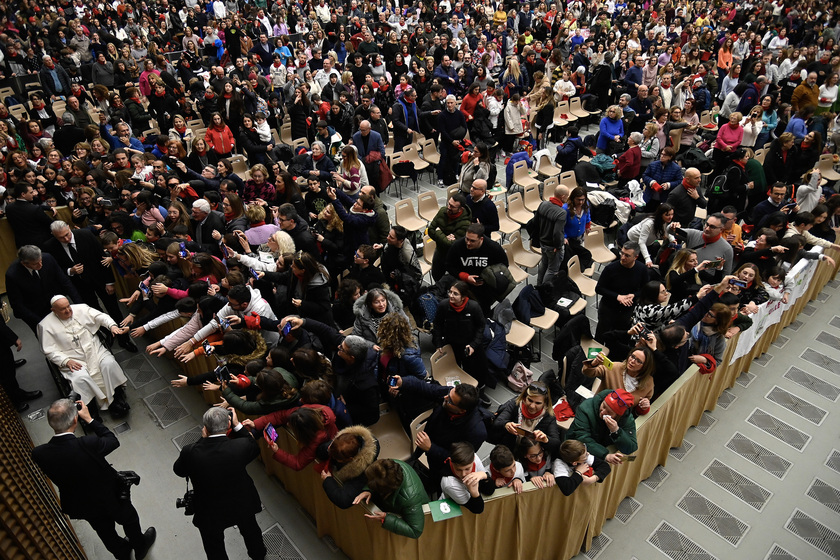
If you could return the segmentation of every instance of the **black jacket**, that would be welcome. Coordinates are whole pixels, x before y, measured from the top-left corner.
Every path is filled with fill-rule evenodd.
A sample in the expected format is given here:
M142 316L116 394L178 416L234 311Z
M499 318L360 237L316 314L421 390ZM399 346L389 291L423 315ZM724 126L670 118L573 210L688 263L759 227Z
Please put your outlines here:
M261 510L261 501L253 481L246 471L247 465L259 456L259 447L247 429L243 428L238 431L231 431L230 437L222 436L202 438L198 441L183 448L173 467L174 473L181 477L188 477L194 490L194 506L195 514L193 520L194 526L209 525L227 527L234 525L240 519L254 515ZM223 482L226 503L225 507L220 508L219 503L220 477Z
M222 257L221 251L217 242L212 238L212 232L216 230L223 234L226 230L223 215L212 211L202 223L192 219L193 230L196 232L195 241L201 245L202 250L220 258Z
M40 280L36 280L30 272L17 260L10 265L6 272L6 288L8 297L16 317L24 321L34 330L42 319L51 312L50 299L56 295L65 295L75 303L82 303L82 299L68 277L49 253L43 253L42 258L43 265L39 273Z
M519 406L514 398L499 406L488 439L490 443L503 444L513 451L515 451L519 437L508 432L504 426L509 422L519 423ZM563 440L555 416L551 414L545 414L535 428L548 435L549 441L544 446L549 455L554 458L558 456L559 448ZM551 407L554 403L546 402L544 406Z
M15 235L15 243L18 248L28 244L35 245L42 247L51 238L50 227L52 220L39 205L22 200L18 200L6 206L6 217Z
M433 328L433 341L436 348L441 348L448 344L461 349L468 345L478 349L482 344L485 325L485 317L478 302L473 299L469 300L464 310L460 312L455 311L450 304L448 299L444 299L438 305Z
M115 515L120 506L116 493L118 476L114 468L109 465L105 457L119 447L120 443L114 434L100 422L94 420L88 425L95 433L79 438L74 435L56 435L47 443L36 447L32 452L33 459L45 473L59 488L63 513L75 519L87 519L97 517Z
M77 261L73 262L61 243L54 237L47 241L44 246L45 250L54 257L59 266L65 271L76 264L84 264L83 274L71 276L71 280L80 290L85 288L85 284L101 286L115 281L111 267L102 267L101 261L105 255L102 246L96 237L87 229L78 229L73 232L77 255Z

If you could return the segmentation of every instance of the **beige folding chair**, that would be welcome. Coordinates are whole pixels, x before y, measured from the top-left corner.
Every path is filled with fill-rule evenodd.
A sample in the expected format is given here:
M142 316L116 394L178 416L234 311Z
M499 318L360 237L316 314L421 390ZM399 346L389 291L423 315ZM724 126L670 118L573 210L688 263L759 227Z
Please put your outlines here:
M420 153L418 144L409 144L403 147L403 160L409 160L414 166L414 171L419 175L426 171L431 173L435 173L435 168L427 161L422 158ZM415 180L414 185L416 191L418 188L418 184Z
M539 189L539 185L530 185L525 187L523 193L523 201L526 209L531 212L536 212L539 206L542 201L540 197Z
M833 158L832 154L824 154L820 156L818 163L818 168L822 176L822 178L831 181L835 181L840 180L840 175L833 168Z
M293 153L300 147L305 147L308 151L310 147L308 139L306 137L302 137L297 139L292 142L292 147Z
M717 123L713 122L710 111L706 110L701 112L699 123L701 128L708 131L714 131L718 130ZM706 126L708 125L714 125L712 126Z
M701 220L705 220L707 216L707 210L703 208L697 207L696 206L695 213L695 217L701 219Z
M529 250L525 249L522 241L520 232L514 232L510 237L509 245L512 253L514 262L524 268L532 268L538 265L541 259L541 255Z
M382 414L377 422L370 427L371 432L379 443L381 456L394 459L402 460L406 460L410 458L414 447L413 440L408 437L396 410L388 410L386 413Z
M446 201L448 202L449 199L455 194L459 192L463 192L460 189L460 185L456 183L457 184L450 185L446 187L447 197ZM468 196L464 193L461 193L466 196Z
M509 217L502 201L498 200L494 202L497 209L500 224L499 231L505 235L509 235L520 230L521 226Z
M410 232L423 230L428 226L427 221L418 217L415 211L413 203L411 199L405 199L398 201L395 205L395 223L405 228Z
M554 194L555 189L560 183L559 176L554 176L546 179L543 185L543 194L542 199L545 201L550 201L550 199Z
M565 186L570 189L570 191L577 187L577 181L576 176L574 171L569 171L561 173L560 178L560 184Z
M541 353L541 332L554 327L559 317L559 313L546 307L543 315L531 318L529 326L537 331L537 348Z
M15 117L20 120L28 120L28 114L24 105L20 104L9 107L8 108L9 113ZM95 122L98 122L98 116L97 119Z
M287 124L282 124L280 130L280 137L283 143L288 145L292 145L294 139L293 139L291 131L291 124L289 123Z
M427 420L433 411L431 408L430 410L424 411L411 421L409 429L410 433L410 441L412 452L413 453L416 447L414 443L416 441L416 437L419 432L424 430ZM428 462L425 453L420 456L419 461L428 468ZM385 457L381 451L380 452L380 456Z
M595 290L597 283L595 280L584 275L581 271L579 257L575 255L568 260L568 273L569 279L575 282L579 289L582 295L589 297L594 297L596 294Z
M555 127L564 127L569 124L569 120L563 117L563 114L560 107L556 105L554 112L553 119L553 123ZM566 116L569 117L568 113Z
M229 160L231 162L233 171L235 173L243 173L249 170L248 163L246 159L241 155L237 154L232 156Z
M440 385L445 386L452 383L462 383L472 385L477 387L478 383L473 377L468 374L457 364L452 347L447 344L443 348L436 350L430 359L431 371L432 376Z
M591 252L593 260L601 264L606 264L616 260L616 255L606 247L604 240L604 232L602 228L596 230L592 230L584 235L584 247Z
M389 140L385 147L385 155L386 157L390 157L394 152L395 141L393 133L389 134Z
M514 193L508 196L508 213L511 219L523 225L527 223L533 217L533 213L528 211L525 207L521 193Z
M433 139L430 138L423 141L421 146L422 148L422 155L423 159L433 166L437 166L440 162L440 155Z
M572 113L569 101L562 101L557 104L555 111L555 115L559 114L561 118L569 122L569 123L573 123L579 118Z
M511 244L507 244L503 246L509 261L508 268L514 280L517 284L528 281L529 276L528 272L523 269L515 262Z
M759 163L763 165L764 162L767 154L768 150L763 148L759 148L761 149L756 150L754 154L754 159Z
M544 153L540 156L538 168L538 173L547 177L557 176L562 172L561 168L557 166L553 163L548 155Z
M418 260L421 270L421 278L423 277L431 271L433 257L436 247L436 242L424 234L423 241L423 258Z
M533 328L515 319L511 323L510 331L506 334L506 342L519 348L523 347L530 343L536 332Z
M419 194L417 199L418 205L418 212L421 218L422 218L428 222L431 222L437 214L440 208L440 206L435 192L431 191L426 191Z
M531 185L535 185L539 186L539 181L531 176L529 173L527 162L523 161L519 161L514 164L513 171L513 183L520 186L524 189L525 186Z
M191 129L194 130L205 127L204 124L203 120L200 118L195 118L197 119L192 119L186 122L187 126Z
M579 97L575 97L569 100L570 109L570 113L578 118L583 119L590 117L591 113L583 108Z

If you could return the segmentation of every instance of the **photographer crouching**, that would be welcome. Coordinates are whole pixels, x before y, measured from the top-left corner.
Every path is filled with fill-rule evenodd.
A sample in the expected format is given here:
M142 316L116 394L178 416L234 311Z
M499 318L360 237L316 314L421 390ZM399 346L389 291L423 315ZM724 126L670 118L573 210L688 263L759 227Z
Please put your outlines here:
M48 443L36 447L32 453L34 460L59 489L63 512L72 518L87 520L107 548L118 560L130 560L132 549L137 560L144 559L156 538L154 526L142 533L138 513L130 502L130 485L139 483L140 477L132 471L116 471L104 458L121 444L114 434L99 421L93 419L87 407L77 393L75 402L69 398L57 400L48 409L48 422L56 434ZM94 434L78 438L73 435L80 419ZM123 526L127 538L121 537L116 533L115 523Z

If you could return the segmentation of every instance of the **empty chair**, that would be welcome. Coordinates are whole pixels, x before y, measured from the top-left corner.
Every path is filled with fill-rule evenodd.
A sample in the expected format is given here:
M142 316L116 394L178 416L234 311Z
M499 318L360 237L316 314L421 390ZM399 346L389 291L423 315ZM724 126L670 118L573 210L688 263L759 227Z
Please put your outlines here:
M559 314L558 312L546 307L543 315L531 317L530 323L530 327L538 331L537 342L538 348L541 352L541 337L540 335L541 331L549 329L555 326L556 323L559 318Z
M248 164L245 158L241 155L235 155L228 158L232 165L233 172L238 174L243 173L249 170Z
M550 197L554 195L555 188L560 184L560 180L558 176L554 176L546 179L543 185L543 200L549 201Z
M292 142L292 149L294 153L298 147L305 147L308 151L309 147L309 142L306 137L302 137L297 139Z
M604 240L604 230L601 228L594 229L584 235L584 245L591 253L594 261L602 264L606 264L616 259L616 255L606 247Z
M507 334L506 339L507 343L517 347L521 348L529 344L535 335L535 329L517 320L513 320L511 324L510 330Z
M536 212L537 209L542 201L540 197L539 188L537 185L530 185L524 188L523 197L524 205L527 210L531 212Z
M423 258L419 260L421 271L421 278L431 271L433 258L437 243L426 235L423 238Z
M188 121L186 123L189 128L193 130L197 129L202 128L204 127L204 123L202 119L200 118L195 118L197 119L192 119Z
M287 124L282 124L280 130L280 138L284 144L291 145L293 141L291 130L291 124L289 123Z
M527 223L533 217L533 213L528 211L525 207L521 193L514 193L508 196L508 213L511 219L523 225Z
M562 171L560 167L555 165L551 160L548 154L544 153L540 156L538 168L538 173L545 176L549 177L559 175Z
M539 181L531 176L528 171L528 164L524 161L519 161L514 164L513 171L513 183L522 187L530 185L535 185L539 186Z
M508 268L515 281L517 284L528 281L529 274L516 263L513 254L511 244L507 244L503 246L508 257L509 263Z
M824 180L835 181L840 180L840 175L833 168L833 158L832 154L821 154L818 164L818 168Z
M413 441L410 440L403 427L399 416L396 410L390 410L380 415L379 419L374 425L370 426L370 430L378 442L382 456L402 460L407 460L411 456L413 449Z
M497 209L499 220L499 224L500 226L499 231L506 235L519 231L521 226L509 217L502 201L497 200L494 203Z
M415 231L421 231L427 227L427 221L420 218L415 212L414 206L411 199L404 199L397 202L395 206L395 220L396 224L400 225L410 232Z
M525 249L519 232L515 232L511 235L509 245L515 262L522 267L527 268L531 268L537 266L541 259L540 255L529 250Z
M763 165L764 162L767 154L768 149L762 148L757 150L756 150L754 154L754 159L759 163Z
M415 443L417 434L425 428L427 421L434 409L430 409L421 413L411 421L409 428L412 453L416 447ZM422 453L418 460L428 469L428 460L426 454Z
M452 346L447 344L443 348L436 350L430 359L431 371L432 377L441 385L451 384L456 381L478 387L478 383L473 377L468 374L457 364Z
M418 212L421 218L429 222L431 222L436 215L440 208L440 206L435 192L431 191L427 191L419 194L418 197Z
M437 166L440 162L440 155L433 139L426 139L421 143L422 151L422 158L432 166Z
M566 186L570 191L577 187L577 181L576 176L574 171L567 171L560 174L560 184Z
M592 114L583 108L579 97L575 97L569 100L570 109L570 113L575 116L582 119L587 118Z
M568 260L568 275L570 280L574 281L583 295L589 297L594 297L596 294L595 290L597 282L582 273L580 267L579 257L575 255Z
M427 160L422 159L417 144L409 144L403 147L403 160L408 160L413 166L415 173L419 174L425 171L434 172L434 169ZM415 189L418 182L414 181Z

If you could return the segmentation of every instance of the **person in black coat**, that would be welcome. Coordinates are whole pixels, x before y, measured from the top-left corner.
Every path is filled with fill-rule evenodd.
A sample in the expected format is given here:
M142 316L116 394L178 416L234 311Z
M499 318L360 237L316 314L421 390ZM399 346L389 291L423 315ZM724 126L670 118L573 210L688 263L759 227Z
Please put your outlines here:
M183 448L173 467L174 473L179 476L188 478L194 489L193 502L193 523L199 530L208 560L225 558L224 530L236 524L244 539L249 557L253 559L262 559L267 555L262 533L255 516L262 508L258 492L245 467L259 456L259 447L251 434L238 420L234 409L210 408L203 416L202 439ZM219 501L219 493L222 489L225 496L224 506ZM229 438L225 433L232 428Z
M142 532L138 513L129 500L119 499L120 479L119 474L104 458L121 445L114 434L99 421L92 418L86 405L81 400L74 403L68 399L61 399L51 404L48 414L48 421L56 435L47 443L36 447L32 452L32 458L59 489L62 511L71 518L87 520L109 551L119 560L130 560L132 549L137 559L144 559L156 536L154 526ZM93 433L80 438L73 436L80 418ZM122 525L127 537L118 536L115 526L116 522Z
M28 244L32 244L41 247L51 238L50 231L51 219L38 204L33 203L36 193L33 187L27 183L19 183L14 187L15 202L6 206L6 217L15 236L15 243L18 248Z
M10 347L14 345L19 353L22 348L22 342L13 330L0 318L0 383L15 406L18 412L24 412L29 408L29 404L23 401L38 399L42 396L41 390L31 391L25 391L19 385L16 378L16 368L25 364L25 359L16 361Z
M534 433L534 440L542 445L551 457L556 457L563 439L553 411L553 403L547 387L542 382L534 382L527 387L516 397L499 406L488 439L490 443L506 445L509 449L516 449L522 436L515 433L514 428L521 428Z
M595 289L596 293L601 296L598 312L598 319L595 340L603 340L603 334L610 330L629 329L635 297L649 278L647 268L644 262L637 260L641 250L637 243L628 241L621 248L619 260L609 264L602 272Z
M221 232L226 232L224 218L221 214L210 209L210 204L204 199L199 199L194 202L192 208L192 223L195 233L195 237L194 241L202 246L202 251L209 253L219 258L223 257L218 243L213 239L212 234L213 230Z
M433 341L435 348L440 349L447 345L451 345L456 361L464 370L478 381L480 387L489 381L495 386L495 381L487 374L488 368L486 356L482 342L485 325L485 317L479 304L472 294L466 282L458 281L450 287L448 299L441 301L438 305L433 326Z
M16 317L24 321L37 334L37 324L51 312L51 298L57 295L65 295L75 303L83 303L79 294L66 274L50 254L42 254L40 249L33 245L25 245L18 252L18 260L13 262L6 271L6 288L10 303Z

